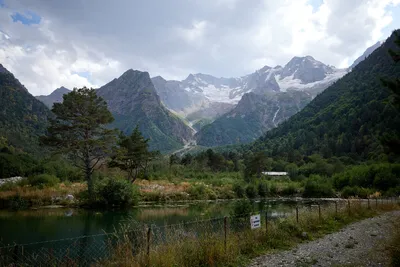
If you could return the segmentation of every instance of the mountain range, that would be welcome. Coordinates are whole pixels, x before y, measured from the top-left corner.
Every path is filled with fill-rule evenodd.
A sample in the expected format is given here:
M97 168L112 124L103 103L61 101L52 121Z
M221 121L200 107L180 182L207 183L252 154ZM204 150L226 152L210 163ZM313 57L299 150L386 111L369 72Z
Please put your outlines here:
M176 150L186 144L196 142L205 146L212 146L251 142L267 131L279 125L301 110L319 93L351 70L339 69L324 64L309 56L305 57L295 57L283 67L279 66L273 67L266 66L251 74L236 78L219 78L204 74L190 74L184 81L168 81L159 76L151 78L147 72L129 70L97 90L98 94L104 98L115 118L114 123L109 127L117 127L128 135L137 124L145 137L150 138L150 147L165 152ZM0 135L7 137L12 144L20 144L24 147L37 146L32 140L45 132L47 117L52 115L49 110L54 102L62 102L62 96L71 90L61 86L48 96L37 96L36 100L13 75L1 66L0 70L2 105L2 127Z

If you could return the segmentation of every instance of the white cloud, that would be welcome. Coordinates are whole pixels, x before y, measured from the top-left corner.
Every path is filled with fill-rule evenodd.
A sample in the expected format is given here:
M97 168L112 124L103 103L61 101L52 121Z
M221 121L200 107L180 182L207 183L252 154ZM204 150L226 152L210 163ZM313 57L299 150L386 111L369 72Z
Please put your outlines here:
M390 11L391 7L400 4L400 0L326 0L317 8L306 0L289 1L261 0L253 1L239 0L191 1L184 0L148 2L125 0L114 2L106 0L47 1L41 0L25 1L6 1L7 8L0 8L0 62L13 73L34 94L46 94L58 87L100 86L119 76L128 68L149 71L152 76L159 75L171 79L182 79L192 72L210 73L216 76L241 76L267 65L284 65L294 56L311 55L324 63L340 67L349 64L369 46L383 38L383 29L391 25L394 15ZM14 11L32 11L42 17L40 24L28 26L13 22L10 16ZM76 73L89 73L91 78L81 77Z

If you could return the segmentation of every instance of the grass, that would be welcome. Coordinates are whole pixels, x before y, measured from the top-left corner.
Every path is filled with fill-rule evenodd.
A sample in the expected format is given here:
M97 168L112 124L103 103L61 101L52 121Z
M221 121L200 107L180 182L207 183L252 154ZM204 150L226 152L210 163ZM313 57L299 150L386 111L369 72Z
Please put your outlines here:
M174 232L166 232L166 242L157 244L150 243L150 257L147 256L147 243L145 238L138 253L131 253L139 248L132 245L128 238L121 238L108 260L99 263L99 266L189 266L235 266L247 264L251 258L278 250L288 249L302 242L318 238L326 234L334 232L351 223L362 219L374 216L382 212L400 208L398 205L382 204L378 210L369 209L365 206L353 205L350 216L344 205L337 214L333 208L324 209L320 218L317 210L300 209L299 223L294 216L269 222L267 232L264 221L261 228L254 230L247 229L237 230L231 226L240 219L233 217L229 217L226 243L226 247L222 228L218 231L205 230L200 233L186 233L184 237L174 235ZM398 260L399 250L394 250L394 259ZM248 225L248 217L243 219L244 225ZM392 247L398 248L397 243Z

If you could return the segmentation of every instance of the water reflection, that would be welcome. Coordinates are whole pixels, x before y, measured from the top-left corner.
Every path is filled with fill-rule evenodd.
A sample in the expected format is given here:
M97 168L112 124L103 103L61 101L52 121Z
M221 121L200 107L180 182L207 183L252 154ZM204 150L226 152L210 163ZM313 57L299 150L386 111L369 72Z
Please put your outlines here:
M177 206L166 206L134 208L123 211L119 210L111 211L96 211L77 209L43 209L12 212L6 211L0 211L0 244L8 244L17 243L21 244L90 235L113 232L118 229L123 225L131 224L135 221L142 225L147 224L157 226L162 226L198 220L203 220L211 218L227 216L231 214L236 201L226 201L224 202L212 202L196 203ZM258 210L263 214L267 213L270 219L288 216L293 213L296 202L276 200L253 201L254 210Z

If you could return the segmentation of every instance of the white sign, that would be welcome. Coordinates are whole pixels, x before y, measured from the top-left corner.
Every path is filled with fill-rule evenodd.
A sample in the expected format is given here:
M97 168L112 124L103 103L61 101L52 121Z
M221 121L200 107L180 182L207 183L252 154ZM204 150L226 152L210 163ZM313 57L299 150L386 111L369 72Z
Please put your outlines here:
M260 214L256 214L258 215L254 215L250 217L251 229L253 229L260 228L261 224Z

